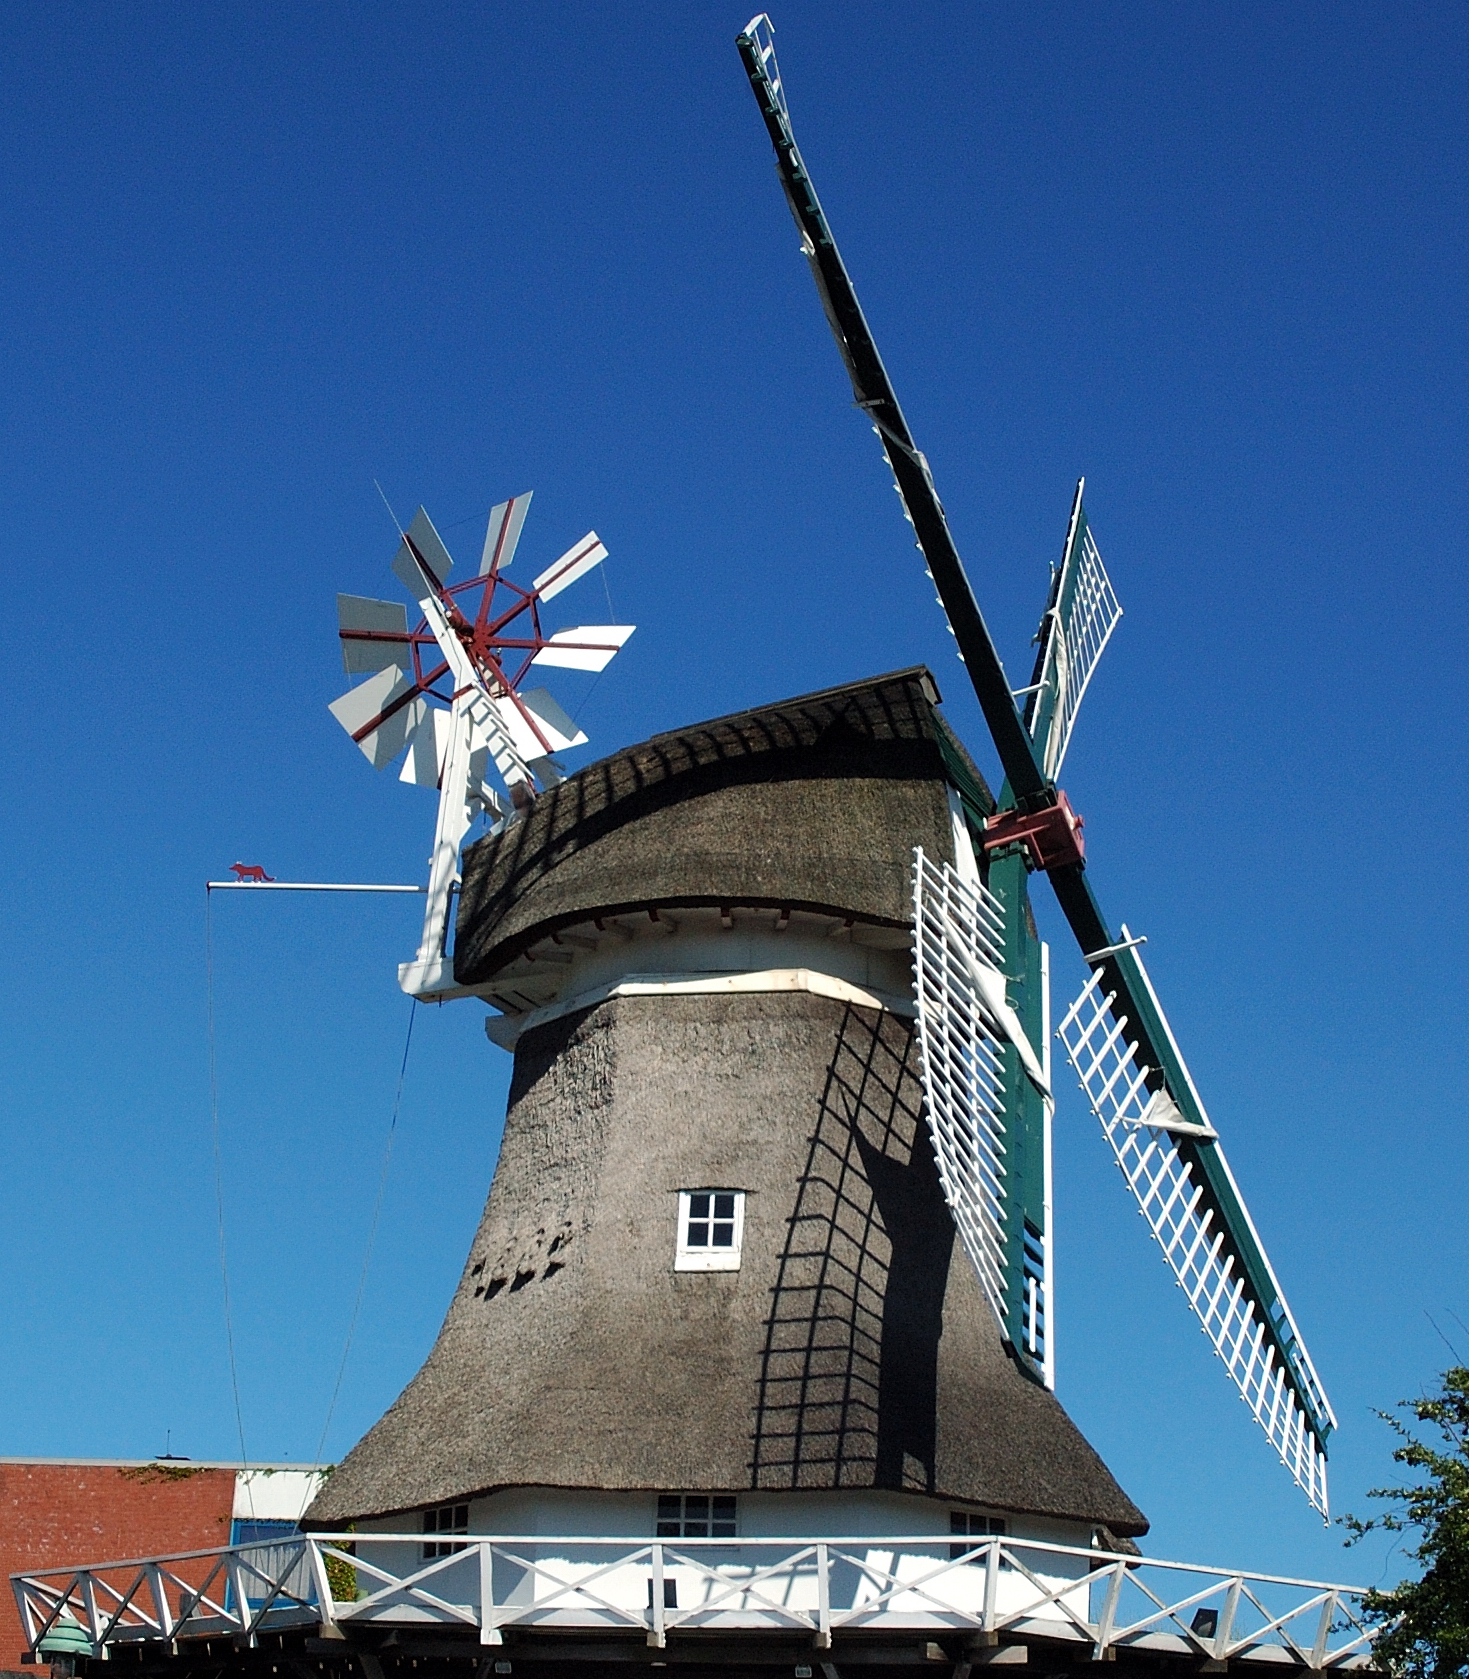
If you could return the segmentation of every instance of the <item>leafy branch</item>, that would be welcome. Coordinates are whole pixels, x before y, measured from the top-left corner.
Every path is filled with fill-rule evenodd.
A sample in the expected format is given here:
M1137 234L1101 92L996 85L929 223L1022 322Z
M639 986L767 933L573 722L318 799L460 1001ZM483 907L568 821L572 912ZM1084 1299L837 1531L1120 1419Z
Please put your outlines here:
M1408 1412L1420 1423L1432 1424L1440 1437L1436 1443L1413 1432L1398 1414L1377 1412L1400 1439L1392 1459L1416 1475L1405 1485L1370 1489L1367 1496L1396 1506L1367 1521L1349 1514L1341 1518L1352 1546L1374 1531L1417 1534L1419 1542L1406 1553L1423 1566L1422 1576L1386 1592L1370 1591L1364 1604L1369 1617L1384 1628L1375 1645L1376 1661L1404 1679L1469 1679L1469 1367L1454 1365L1443 1373L1436 1393L1397 1404L1396 1412Z

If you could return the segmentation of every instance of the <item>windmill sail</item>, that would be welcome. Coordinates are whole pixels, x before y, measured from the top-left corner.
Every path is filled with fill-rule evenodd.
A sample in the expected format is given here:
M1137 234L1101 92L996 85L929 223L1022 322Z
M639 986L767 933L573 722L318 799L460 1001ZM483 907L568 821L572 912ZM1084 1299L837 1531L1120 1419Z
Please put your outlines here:
M406 609L401 603L338 593L339 636L342 646L344 671L350 675L372 673L394 665L405 671L411 669L412 645L408 634Z
M424 508L420 507L405 534L392 564L393 571L415 599L421 600L432 591L421 570L420 557L432 574L432 584L443 587L453 567L453 561Z
M543 602L549 601L607 558L607 550L594 531L589 533L552 565L535 578L533 587Z
M601 672L633 633L634 627L601 625L578 627L556 632L533 658L531 664L582 670L589 672Z
M511 564L531 502L533 492L526 492L494 507L489 518L479 571L481 576L505 570Z
M764 13L752 20L736 41L775 150L778 170L825 312L852 383L856 403L872 421L967 671L1016 798L1042 798L1049 792L1013 698L1011 686L972 591L925 459L912 436L794 137L773 45L773 27Z
M1203 1186L1197 1206L1213 1214L1210 1229L1232 1279L1251 1303L1248 1332L1274 1347L1271 1400L1255 1412L1274 1441L1282 1407L1294 1407L1313 1440L1303 1484L1316 1507L1326 1514L1325 1447L1335 1424L1248 1214L1213 1138L1155 1123L1176 1113L1185 1128L1213 1133L1136 953L1114 940L1087 873L1073 817L1045 764L1048 756L1061 760L1084 684L1067 677L1073 701L1058 730L1037 741L1024 721L964 569L926 460L909 429L793 134L769 19L761 13L736 40L773 146L782 186L859 407L871 417L1004 770L1008 805L988 821L985 845L997 857L1026 844L1033 865L1043 867L1083 955L1101 979L1113 1027L1101 1039L1145 1075L1147 1089L1165 1098L1151 1106L1152 1121L1190 1167L1191 1189ZM1076 577L1105 576L1083 540ZM1067 650L1087 676L1096 659L1086 651L1094 634ZM1105 623L1109 611L1103 601L1096 623Z
M540 758L551 752L566 751L586 743L588 738L545 689L539 688L497 699L494 704L502 723L517 751L528 760Z
M1045 1215L1027 1199L1027 1152L1034 1144L1032 1107L1038 1098L1050 1113L1047 1073L1007 995L1006 972L1013 960L1005 900L980 882L928 857L920 846L913 855L914 973L918 1039L927 1121L942 1184L959 1236L1005 1339L1045 1386L1054 1386L1046 1232L1032 1220Z
M1139 1061L1119 999L1098 968L1062 1022L1058 1034L1125 1179L1178 1284L1244 1400L1310 1503L1325 1516L1328 1506L1324 1442L1337 1422L1206 1114L1186 1117L1151 1067ZM1127 952L1156 1008L1158 1001L1135 948Z
M1091 533L1083 506L1084 478L1077 485L1062 563L1055 576L1038 637L1039 646L1024 719L1040 757L1045 777L1053 782L1058 776L1083 696L1102 653L1123 613Z
M346 692L328 708L377 770L382 770L402 751L425 718L428 708L412 678L390 663L374 675Z
M966 886L948 864L937 866L918 849L914 873L915 935L914 977L926 1113L941 1181L962 1243L1003 1334L1009 1334L1006 1279L1007 1215L1003 1048L1005 1041L980 986L985 969L1000 982L1003 907L982 885Z
M450 727L450 713L435 707L429 711L423 722L412 735L399 777L403 783L435 789L439 788L449 747Z

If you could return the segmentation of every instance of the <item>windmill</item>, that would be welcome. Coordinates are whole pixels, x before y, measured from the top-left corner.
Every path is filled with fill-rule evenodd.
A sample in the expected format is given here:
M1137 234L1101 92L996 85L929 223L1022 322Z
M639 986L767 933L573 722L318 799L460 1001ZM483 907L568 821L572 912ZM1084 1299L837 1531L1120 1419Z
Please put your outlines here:
M942 871L978 871L979 835L996 802L939 711L939 688L921 666L674 729L580 769L466 849L453 958L455 991L490 1003L486 1034L515 1055L504 1132L483 1216L442 1328L420 1372L338 1467L307 1514L309 1524L374 1533L651 1531L710 1536L715 1507L744 1535L819 1531L1009 1533L1086 1546L1101 1532L1122 1542L1148 1525L1034 1369L1002 1340L978 1274L965 1256L923 1111L913 987L913 846ZM1028 1021L1038 985L1012 1014Z
M398 1401L341 1463L308 1519L390 1534L421 1512L425 1533L548 1523L564 1534L618 1522L703 1520L798 1521L823 1532L818 1494L865 1500L861 1521L953 1520L955 1532L1128 1537L1147 1525L1055 1399L1048 957L1029 910L1028 877L1047 874L1093 974L1059 1033L1139 1205L1232 1377L1296 1479L1324 1513L1330 1409L1129 933L1111 934L1085 874L1081 823L1057 785L1086 688L1121 613L1077 490L1026 688L1012 693L792 136L766 18L739 37L791 205L860 404L874 423L1007 777L996 798L942 717L933 677L915 669L669 731L545 786L465 851L453 959L436 971L440 995L475 995L492 1006L486 1034L516 1056L502 1146L479 1232L434 1348ZM441 594L421 526L405 543L430 627ZM430 672L401 666L379 674L412 706ZM944 1502L927 1517L895 1517L890 1494ZM514 728L506 681L495 715Z
M1005 1337L1034 1362L1048 1287L1047 1253L1030 1235L1046 1226L1033 1179L1006 1167L1007 1153L1039 1129L1048 1166L1049 1078L1031 1036L1005 1004L1006 980L1023 943L1024 871L1045 873L1092 976L1061 1022L1058 1035L1144 1219L1233 1383L1313 1508L1327 1514L1326 1448L1336 1419L1142 961L1139 938L1109 929L1086 870L1081 824L1056 782L1081 698L1119 612L1076 491L1064 557L1042 619L1032 683L1013 692L957 552L926 460L912 437L794 137L768 17L761 13L737 40L775 151L778 173L857 402L873 425L1006 775L997 811L985 817L981 845L990 866L985 884L918 854L913 875L919 1017L930 1122L956 1221Z
M448 582L454 563L426 511L421 507L402 537L392 568L422 614L412 630L402 602L338 595L339 634L345 672L366 678L329 705L333 715L379 772L402 756L401 781L437 789L440 795L422 938L415 960L400 967L400 986L416 998L435 999L455 994L446 950L452 897L458 881L460 845L479 812L495 825L511 821L544 788L563 776L553 754L584 744L588 739L543 687L527 691L521 687L534 666L601 672L633 633L633 625L577 626L545 634L541 608L602 563L608 551L592 531L523 587L507 577L532 499L529 491L492 508L477 574L459 583Z
M553 754L585 739L547 694L521 689L534 664L600 671L632 632L626 625L544 632L539 609L605 557L593 532L524 589L505 580L529 497L494 509L477 577L452 585L449 553L420 509L393 564L417 605L341 597L343 663L363 680L330 708L372 763L441 792L424 940L399 982L416 997L484 999L487 1036L514 1056L504 1128L484 1211L448 1312L423 1367L324 1482L292 1541L15 1578L34 1651L66 1615L148 1674L257 1675L284 1665L329 1679L487 1679L548 1662L573 1679L619 1664L838 1678L847 1661L880 1679L926 1665L1065 1668L1119 1657L1141 1679L1195 1667L1353 1671L1371 1661L1356 1589L1143 1559L1148 1523L1057 1400L1050 1207L1052 1086L1048 956L1030 912L1028 876L1047 874L1092 974L1058 1032L1134 1196L1236 1384L1296 1478L1324 1514L1330 1410L1126 925L1114 940L1085 875L1081 823L1057 785L1083 697L1120 612L1077 491L1027 687L1011 691L794 141L765 16L738 37L793 211L860 405L873 421L1007 777L997 798L943 717L938 683L922 665L669 730L563 776ZM488 828L459 854L476 810Z

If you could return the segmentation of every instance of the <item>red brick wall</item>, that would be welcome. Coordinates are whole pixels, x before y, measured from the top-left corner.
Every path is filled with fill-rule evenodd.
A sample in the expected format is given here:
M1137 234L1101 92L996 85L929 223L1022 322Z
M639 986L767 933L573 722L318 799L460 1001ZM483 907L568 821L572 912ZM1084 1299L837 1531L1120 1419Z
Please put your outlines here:
M16 1667L26 1643L8 1578L14 1572L200 1549L229 1544L235 1477L234 1469L70 1464L0 1464L0 1573L5 1576L0 1604L0 1668Z

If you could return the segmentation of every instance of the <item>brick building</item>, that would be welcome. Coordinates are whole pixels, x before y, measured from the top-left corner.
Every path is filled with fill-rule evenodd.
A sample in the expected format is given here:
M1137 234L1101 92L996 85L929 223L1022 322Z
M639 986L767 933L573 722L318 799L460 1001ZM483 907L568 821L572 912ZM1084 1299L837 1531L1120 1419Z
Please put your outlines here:
M0 1605L0 1669L18 1669L25 1642L8 1576L19 1571L210 1548L295 1530L298 1518L323 1478L318 1471L298 1465L256 1466L242 1472L237 1465L187 1461L0 1458L0 1571L7 1577Z

